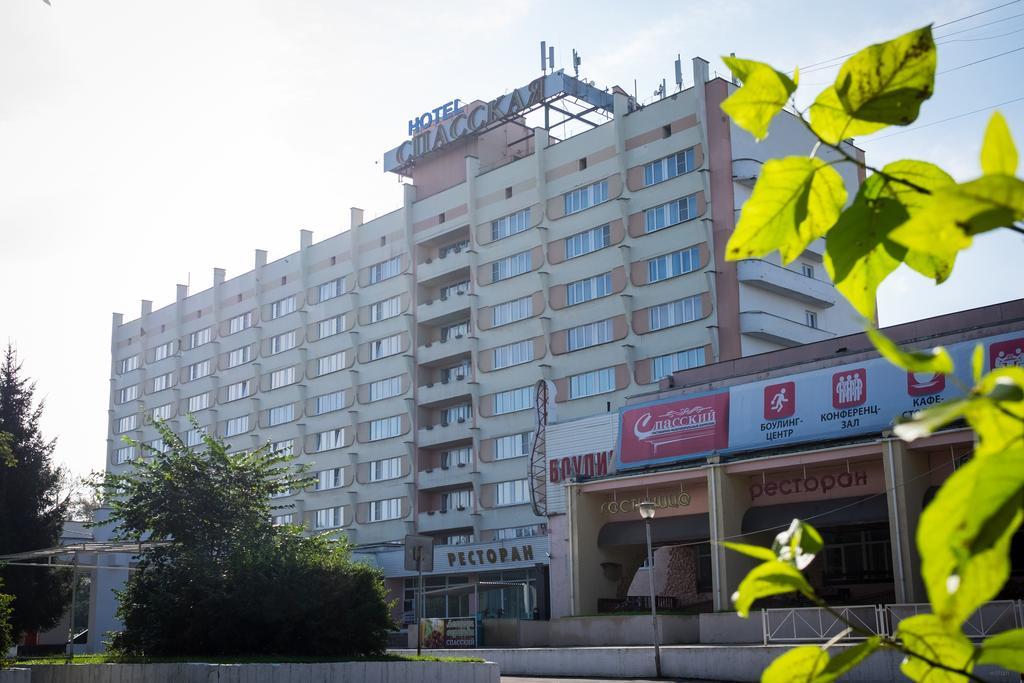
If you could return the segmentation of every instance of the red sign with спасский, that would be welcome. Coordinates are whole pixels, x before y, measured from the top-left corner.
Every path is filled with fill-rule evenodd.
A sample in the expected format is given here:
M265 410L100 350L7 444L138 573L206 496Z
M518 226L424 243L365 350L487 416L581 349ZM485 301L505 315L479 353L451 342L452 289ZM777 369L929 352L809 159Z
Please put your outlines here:
M656 462L665 459L676 459L701 456L728 446L728 417L729 395L727 391L697 397L671 401L624 410L621 416L620 447L619 452L622 463Z

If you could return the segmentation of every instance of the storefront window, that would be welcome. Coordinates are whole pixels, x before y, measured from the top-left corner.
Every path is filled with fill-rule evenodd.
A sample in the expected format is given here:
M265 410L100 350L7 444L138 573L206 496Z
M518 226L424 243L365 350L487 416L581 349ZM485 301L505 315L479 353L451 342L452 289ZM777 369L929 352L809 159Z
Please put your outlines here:
M712 560L711 547L710 543L704 543L697 546L696 585L696 590L699 594L713 591L712 574Z
M479 597L481 614L484 618L536 619L537 598L534 578L528 570L518 570L482 575ZM487 582L494 584L507 584L487 589Z
M825 575L825 584L877 583L890 582L893 578L888 525L873 525L860 527L840 527L821 530L824 543Z
M427 618L438 618L470 616L470 592L451 592L451 589L466 585L469 581L468 577L463 576L439 577L424 577L424 590L426 594L423 616ZM403 610L408 614L415 614L415 600L417 593L417 578L406 578L403 601Z

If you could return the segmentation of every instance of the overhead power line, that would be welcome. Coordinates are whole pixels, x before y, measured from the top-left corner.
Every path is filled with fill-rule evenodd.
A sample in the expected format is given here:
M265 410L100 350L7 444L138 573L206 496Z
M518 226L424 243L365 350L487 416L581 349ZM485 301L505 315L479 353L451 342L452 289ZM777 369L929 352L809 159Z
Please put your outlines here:
M948 73L979 64L993 59L1024 50L1024 46L1022 46L1011 50L961 65L952 68L937 72L937 75Z
M971 18L997 10L1010 5L1017 4L1021 0L1010 0L1012 1L983 10L939 24L934 25L933 29L947 26Z
M1024 101L1024 95L1013 99L949 117L935 121L919 125L915 125L913 128L894 132L882 136L865 139L859 139L858 144L874 142L898 135L915 132L921 129L937 125L961 118L993 109L1021 101Z

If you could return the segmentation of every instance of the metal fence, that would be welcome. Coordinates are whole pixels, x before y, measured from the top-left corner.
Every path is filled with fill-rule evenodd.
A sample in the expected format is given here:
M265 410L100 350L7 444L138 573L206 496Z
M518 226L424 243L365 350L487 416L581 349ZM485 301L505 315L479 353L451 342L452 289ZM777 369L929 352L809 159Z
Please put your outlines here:
M832 608L838 616L816 607L762 609L763 644L789 642L824 642L835 638L846 641L861 640L866 637L865 632L880 635L894 635L903 619L932 612L928 603L909 603L905 604L838 606ZM982 639L994 634L1024 626L1024 601L991 601L981 606L962 626L967 638ZM848 629L846 622L860 628L861 632Z

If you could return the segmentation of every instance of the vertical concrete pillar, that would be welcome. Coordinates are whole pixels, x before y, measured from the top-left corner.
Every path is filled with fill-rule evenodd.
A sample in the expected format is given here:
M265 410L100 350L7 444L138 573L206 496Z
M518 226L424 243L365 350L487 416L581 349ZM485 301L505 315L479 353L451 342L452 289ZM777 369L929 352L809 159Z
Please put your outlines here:
M748 508L748 490L746 477L728 474L722 465L714 464L709 469L708 480L708 493L713 589L713 603L715 612L732 610L731 596L753 564L743 556L727 550L718 545L721 541L736 539L742 532L742 519Z
M917 552L916 537L918 523L923 507L923 499L929 485L927 474L929 467L927 455L909 450L901 440L889 438L882 441L882 456L886 487L895 597L898 603L911 602L925 602L927 598L920 576L920 559Z

